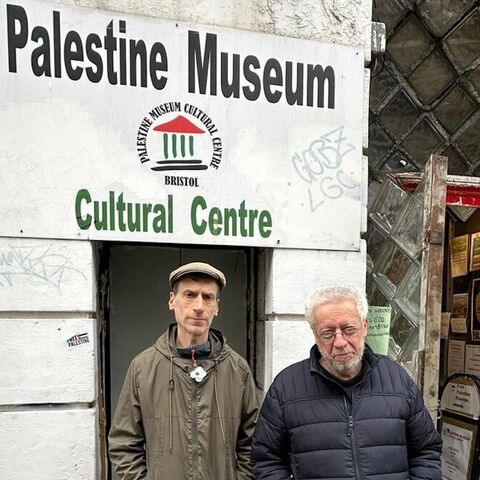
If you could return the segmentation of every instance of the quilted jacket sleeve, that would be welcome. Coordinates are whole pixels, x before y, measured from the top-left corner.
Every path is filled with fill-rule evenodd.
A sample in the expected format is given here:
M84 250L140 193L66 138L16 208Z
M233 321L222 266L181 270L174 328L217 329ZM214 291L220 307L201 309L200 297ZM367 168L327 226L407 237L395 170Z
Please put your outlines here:
M273 384L269 390L262 406L254 435L252 447L252 459L255 478L258 480L290 480L292 471L291 473L289 458L289 438L287 430L283 420L283 413Z
M109 453L110 459L118 476L123 480L144 480L147 474L146 455L144 445L145 441L145 437L140 406L135 378L135 361L133 361L129 368L125 380L118 402L109 435Z
M410 480L441 480L442 476L441 471L441 459L442 441L439 434L435 428L430 415L423 402L422 395L411 380L410 389L413 399L410 418L407 424L407 443L409 459Z

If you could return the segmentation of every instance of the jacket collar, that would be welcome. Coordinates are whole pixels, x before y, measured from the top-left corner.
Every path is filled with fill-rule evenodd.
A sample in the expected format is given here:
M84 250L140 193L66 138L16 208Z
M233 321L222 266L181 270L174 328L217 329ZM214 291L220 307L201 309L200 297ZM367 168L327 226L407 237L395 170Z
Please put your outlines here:
M211 352L209 356L205 361L211 360L216 363L221 361L230 354L231 348L227 345L226 340L222 333L218 330L210 328L209 333L209 340L211 344ZM168 330L158 338L154 346L161 353L168 358L172 357L176 360L184 360L179 356L175 342L175 337L177 326L175 323L169 325Z

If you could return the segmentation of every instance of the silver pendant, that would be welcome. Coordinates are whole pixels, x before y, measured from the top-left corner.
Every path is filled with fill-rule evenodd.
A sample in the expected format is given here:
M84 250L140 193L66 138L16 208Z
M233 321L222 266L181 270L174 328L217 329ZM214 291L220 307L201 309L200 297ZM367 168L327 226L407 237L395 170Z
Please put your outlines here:
M201 382L205 377L207 373L202 366L195 365L195 367L190 373L190 377L196 381L197 382Z

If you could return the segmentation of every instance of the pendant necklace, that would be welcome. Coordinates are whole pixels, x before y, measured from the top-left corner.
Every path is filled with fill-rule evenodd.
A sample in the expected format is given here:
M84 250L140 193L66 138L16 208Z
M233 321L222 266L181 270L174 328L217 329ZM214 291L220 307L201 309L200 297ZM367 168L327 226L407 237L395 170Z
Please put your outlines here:
M204 368L198 365L197 365L195 357L195 350L196 349L192 348L191 353L191 357L193 368L193 369L190 373L190 377L199 383L200 382L204 379L207 373Z

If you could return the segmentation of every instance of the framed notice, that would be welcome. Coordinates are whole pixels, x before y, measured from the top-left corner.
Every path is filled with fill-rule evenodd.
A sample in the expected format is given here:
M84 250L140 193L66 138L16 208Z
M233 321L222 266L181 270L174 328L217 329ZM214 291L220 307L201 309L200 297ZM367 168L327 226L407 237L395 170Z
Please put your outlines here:
M467 324L468 302L468 293L462 293L458 294L454 294L453 297L452 304L451 327L452 333L467 333Z
M474 345L468 344L470 345L466 345L465 368L465 373L478 376L480 377L480 345Z
M441 339L448 339L449 332L450 326L450 321L451 313L449 312L442 312L441 315Z
M468 273L468 258L469 236L468 234L456 237L455 237L450 240L450 259L451 277L457 277L465 275Z
M472 281L471 293L470 302L470 309L471 331L471 337L472 341L480 341L480 278Z
M456 373L464 373L465 357L465 341L461 340L448 340L448 362L447 369L448 377Z
M480 270L480 232L471 234L471 245L470 266L470 271Z
M445 415L439 420L439 428L443 442L442 459L442 480L469 480L471 477L471 472L473 463L478 426L474 424L458 420Z

